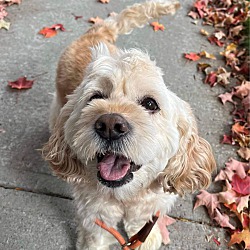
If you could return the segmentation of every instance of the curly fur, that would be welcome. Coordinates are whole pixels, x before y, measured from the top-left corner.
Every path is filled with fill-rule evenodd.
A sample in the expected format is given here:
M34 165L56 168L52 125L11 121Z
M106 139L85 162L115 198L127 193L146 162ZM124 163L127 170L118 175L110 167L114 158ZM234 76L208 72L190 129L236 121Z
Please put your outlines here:
M182 195L208 186L211 180L211 173L215 168L215 162L209 143L198 135L196 122L190 106L178 97L165 86L161 71L146 53L136 49L126 50L121 50L115 47L114 43L118 35L130 32L136 27L142 26L150 19L173 13L179 6L179 2L161 1L154 1L134 5L124 10L116 17L107 19L102 24L93 26L89 31L69 46L62 55L58 64L56 83L56 94L51 107L50 124L51 136L43 148L43 155L56 175L72 184L78 219L78 234L77 249L107 249L114 239L104 231L94 224L95 217L104 220L106 224L115 228L121 219L124 223L125 229L129 236L134 234L159 210L162 216L170 210L178 194ZM97 155L107 151L120 154L142 167L133 174L133 180L118 188L109 188L100 183L97 179ZM94 125L98 118L105 114L115 113L121 115L130 124L132 131L120 142L114 141L107 146L103 140L96 133ZM139 248L147 250L158 249L162 242L162 233L156 223L146 242ZM139 102L146 97L153 97L161 108L155 113L148 112ZM101 92L106 98L95 99L90 102L90 98L97 91Z

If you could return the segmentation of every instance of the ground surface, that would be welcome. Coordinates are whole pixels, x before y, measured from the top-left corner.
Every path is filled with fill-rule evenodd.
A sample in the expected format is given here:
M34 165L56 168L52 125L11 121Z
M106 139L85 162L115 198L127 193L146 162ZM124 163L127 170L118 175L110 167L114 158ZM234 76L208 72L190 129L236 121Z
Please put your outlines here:
M91 25L86 21L93 16L99 16L105 18L112 10L117 12L135 1L112 0L106 6L94 0L70 0L66 1L58 0L49 1L37 0L23 0L23 4L9 7L9 19L12 24L9 31L0 30L0 84L0 128L6 132L0 134L0 250L39 250L74 249L76 238L74 216L74 208L69 187L66 183L52 176L47 165L42 159L38 150L49 137L47 120L54 87L55 72L58 59L61 52L69 43L81 35ZM192 24L191 19L187 17L187 13L192 4L192 0L182 0L182 7L175 16L164 17L161 21L167 28L164 32L154 32L150 26L136 30L131 35L119 37L118 45L123 48L137 47L147 51L165 73L164 79L168 87L182 98L190 103L196 115L201 135L209 141L213 147L219 170L223 167L228 158L234 155L230 146L221 145L219 141L230 118L228 110L224 108L216 97L222 89L213 89L202 83L202 76L196 72L196 64L187 62L183 57L183 53L198 51L205 49L211 53L218 53L217 47L213 47L199 34L200 26ZM170 246L163 246L162 249L202 249L227 249L224 239L225 231L213 225L202 207L192 212L194 196L187 196L184 200L180 199L170 215L176 218L177 222L169 227L171 242ZM14 91L7 87L7 80L14 80L24 75L31 79L36 79L33 88L27 91ZM57 23L62 23L67 30L50 39L46 39L36 33L44 26L50 26ZM218 247L212 240L206 241L212 234L223 243ZM75 20L72 14L83 15L82 19ZM210 190L218 190L220 186L212 186Z

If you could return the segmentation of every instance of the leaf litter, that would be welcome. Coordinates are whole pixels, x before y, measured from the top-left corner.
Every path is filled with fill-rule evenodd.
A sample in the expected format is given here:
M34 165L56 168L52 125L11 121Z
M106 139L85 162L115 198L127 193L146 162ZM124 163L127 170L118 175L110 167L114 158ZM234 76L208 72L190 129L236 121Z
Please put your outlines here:
M204 28L199 32L213 45L221 47L223 51L220 54L223 58L225 62L225 67L219 67L214 70L211 64L203 63L197 63L198 70L204 74L204 83L208 84L212 87L220 85L226 88L226 92L218 96L224 106L227 102L232 104L232 119L231 130L229 134L224 134L221 143L233 145L238 147L237 153L242 160L238 161L234 159L230 159L215 178L215 182L221 181L224 185L222 191L217 193L212 193L202 190L197 197L194 209L202 205L206 207L210 218L222 227L227 229L230 235L229 247L235 244L240 244L245 249L250 249L250 233L249 229L250 221L249 207L250 187L250 97L249 64L250 60L249 53L249 30L250 2L245 0L196 0L188 15L196 21L201 19L204 26L207 25L214 27L214 31L210 35ZM186 58L190 60L195 61L194 58ZM201 52L196 54L201 57ZM236 224L234 220L236 217Z
M0 29L4 29L9 30L10 26L11 23L8 21L6 21L8 15L7 8L12 5L15 4L19 4L17 5L21 4L21 0L0 0Z

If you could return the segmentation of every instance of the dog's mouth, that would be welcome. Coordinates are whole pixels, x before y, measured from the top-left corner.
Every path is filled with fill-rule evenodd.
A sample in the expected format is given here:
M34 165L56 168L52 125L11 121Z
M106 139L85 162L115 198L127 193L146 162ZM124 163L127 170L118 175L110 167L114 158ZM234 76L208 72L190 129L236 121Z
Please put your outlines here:
M104 185L111 188L120 187L128 183L133 180L133 172L139 170L141 166L136 164L124 156L122 155L115 154L111 152L110 152L97 156L98 163L97 167L99 171L98 170L97 176L98 180Z

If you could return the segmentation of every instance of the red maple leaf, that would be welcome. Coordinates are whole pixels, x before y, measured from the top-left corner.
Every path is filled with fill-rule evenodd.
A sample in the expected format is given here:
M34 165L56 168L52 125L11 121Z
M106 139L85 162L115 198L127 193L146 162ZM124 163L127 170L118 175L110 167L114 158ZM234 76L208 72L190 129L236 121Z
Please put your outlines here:
M205 79L205 83L207 83L212 87L214 87L217 83L217 76L216 72L212 72L214 71L211 72L207 75Z
M27 89L32 88L34 81L35 80L27 80L27 78L25 77L21 77L19 78L15 81L11 82L12 81L8 81L8 85L12 88L21 90L19 89Z
M153 22L149 24L153 27L154 31L158 31L159 30L164 31L165 28L163 24L161 24L158 22Z
M201 18L203 18L206 12L205 12L207 4L207 1L201 0L197 0L194 5L194 6L199 14Z
M232 178L232 183L231 181L232 189L238 193L243 195L247 195L250 194L250 176L246 176L244 179L242 179L236 174L234 174Z
M233 142L232 135L228 135L224 134L223 137L222 141L220 142L223 144L228 144L232 145Z
M65 31L65 29L63 25L61 24L56 24L54 25L50 26L52 27L45 27L39 31L39 34L43 35L46 38L50 38L56 35L57 34L57 30Z
M224 43L219 40L214 36L210 36L209 38L208 36L208 40L209 40L211 44L215 44L220 47L223 47L224 45Z
M200 56L196 53L194 53L190 52L192 53L187 54L189 53L185 53L184 56L186 58L192 61L196 61L200 59Z

